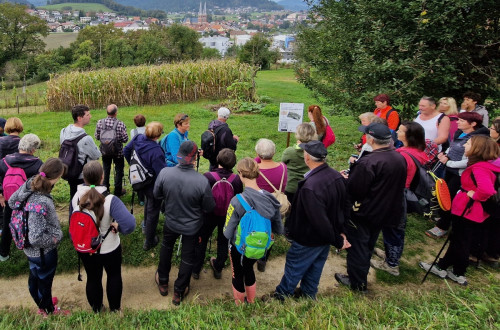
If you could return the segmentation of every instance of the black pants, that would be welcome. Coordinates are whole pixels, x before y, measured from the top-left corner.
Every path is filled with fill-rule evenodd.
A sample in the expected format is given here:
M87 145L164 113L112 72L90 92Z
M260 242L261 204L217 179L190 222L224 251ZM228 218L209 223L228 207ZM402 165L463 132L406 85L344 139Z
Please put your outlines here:
M112 163L113 161L115 169L114 184L114 194L120 196L122 193L124 170L124 157L122 156L117 157L107 156L102 156L102 160L104 172L104 184L110 192L110 176Z
M145 232L146 240L149 244L153 244L154 238L156 234L156 231L159 219L160 209L162 201L154 198L153 191L153 186L148 187L143 190L144 194L146 197L144 209L144 214Z
M208 242L215 228L217 228L218 233L217 236L217 257L214 263L215 269L220 272L224 268L228 255L228 240L223 234L223 229L225 221L225 216L218 216L212 215L206 219L198 235L198 243L196 246L196 261L193 270L194 273L200 273L203 266Z
M445 180L448 186L450 195L452 201L461 187L461 178L459 175L449 172L451 171L446 171ZM436 226L443 230L449 230L451 223L452 216L450 211L444 211L440 209L439 212L441 219L437 222Z
M0 255L4 257L6 257L10 255L10 249L12 241L12 237L9 225L10 223L12 213L12 209L11 209L6 200L5 206L3 209L3 216L2 233L0 247Z
M486 232L484 245L485 247L485 251L488 256L494 258L500 258L500 217L496 217L494 218L490 218L485 221L485 234Z
M255 275L253 267L257 259L250 259L240 254L235 246L230 245L230 254L232 270L232 284L235 289L240 292L245 292L245 286L252 286L256 281Z
M74 180L68 180L68 183L70 187L70 204L71 204L73 197L76 194L77 190L77 186L84 183L84 180L82 179L76 179Z
M452 215L452 230L450 240L450 244L443 258L439 260L438 265L440 268L445 270L453 265L453 274L460 276L464 275L468 266L471 244L473 241L477 241L481 238L484 226L484 223L477 223L458 216Z
M122 254L121 244L112 252L104 254L95 254L79 253L81 259L84 265L87 276L86 291L87 299L94 312L100 312L103 304L103 291L102 282L103 270L105 270L107 275L106 290L110 311L118 311L121 307L121 299L123 287L121 274Z
M355 290L366 290L367 286L367 277L370 267L370 260L377 240L381 231L381 227L377 226L372 226L366 222L370 219L366 219L362 220L353 218L346 226L346 235L348 240L351 244L351 247L347 251L347 270L351 284L351 288Z
M195 261L195 249L197 242L197 235L187 236L189 235L182 235L181 260L177 279L174 283L174 291L183 294L186 288L189 284ZM165 224L163 232L164 235L160 252L160 257L158 269L159 283L163 285L168 284L169 280L169 275L171 268L171 262L175 243L177 239L182 234L173 232Z

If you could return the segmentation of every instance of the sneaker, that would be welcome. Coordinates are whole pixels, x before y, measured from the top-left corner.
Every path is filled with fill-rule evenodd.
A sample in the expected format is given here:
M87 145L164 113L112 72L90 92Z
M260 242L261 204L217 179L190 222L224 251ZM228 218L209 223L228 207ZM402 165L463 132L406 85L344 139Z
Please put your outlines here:
M172 303L177 306L180 305L181 301L188 295L189 291L189 286L187 286L183 293L178 292L174 292L174 296L172 300Z
M0 255L0 261L2 262L6 261L11 257L9 255L5 256Z
M444 237L447 233L447 230L443 230L435 226L435 227L425 232L426 235L432 238L440 238Z
M210 261L210 265L213 271L213 275L215 279L221 279L221 271L218 271L215 266L214 264L216 259L215 257L211 257Z
M257 263L257 268L259 272L265 272L266 266L266 261L258 260Z
M385 260L377 260L371 259L370 262L371 266L374 268L385 271L392 275L397 276L401 275L400 274L399 270L399 266L395 266L393 267L388 264Z
M419 266L426 271L429 271L430 267L431 269L430 272L431 273L441 278L441 279L445 279L447 275L447 271L445 270L440 269L436 264L431 268L431 265L431 264L423 262L419 262Z
M335 273L334 276L335 280L341 284L345 286L351 287L351 283L348 275L343 274L339 273Z
M466 286L468 283L466 277L462 275L462 276L455 275L452 270L448 270L447 272L447 276L452 280L461 285Z
M386 256L385 251L379 248L375 248L374 250L374 254L378 257L385 260L386 258Z
M140 201L139 204L140 206L144 206L145 205L144 201Z
M58 303L58 298L56 297L52 297L52 302L55 307Z
M155 236L152 244L148 243L147 240L144 242L143 249L145 251L147 251L157 246L159 242L159 240L158 236Z

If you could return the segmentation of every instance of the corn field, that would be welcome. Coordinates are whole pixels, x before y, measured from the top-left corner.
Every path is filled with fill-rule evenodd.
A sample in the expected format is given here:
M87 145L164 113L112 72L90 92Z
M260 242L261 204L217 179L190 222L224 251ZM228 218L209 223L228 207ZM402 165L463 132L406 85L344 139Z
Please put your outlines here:
M230 94L226 88L237 82L249 82L253 86L253 79L255 75L255 69L247 64L241 64L233 60L210 60L206 61L188 62L155 66L141 66L107 69L85 72L71 72L52 77L47 83L47 107L53 111L62 111L70 109L74 104L84 104L92 108L101 108L111 103L121 106L142 105L159 105L171 102L192 101L199 99L214 99L227 98ZM256 89L252 87L248 97L253 98Z

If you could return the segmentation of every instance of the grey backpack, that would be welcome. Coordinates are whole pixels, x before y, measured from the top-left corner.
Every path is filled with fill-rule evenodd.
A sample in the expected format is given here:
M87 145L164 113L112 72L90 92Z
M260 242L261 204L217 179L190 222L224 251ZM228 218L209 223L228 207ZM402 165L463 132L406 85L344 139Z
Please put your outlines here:
M118 156L118 149L117 134L116 129L118 124L118 120L116 120L111 128L106 128L105 119L101 119L100 121L103 128L100 135L100 150L103 156Z

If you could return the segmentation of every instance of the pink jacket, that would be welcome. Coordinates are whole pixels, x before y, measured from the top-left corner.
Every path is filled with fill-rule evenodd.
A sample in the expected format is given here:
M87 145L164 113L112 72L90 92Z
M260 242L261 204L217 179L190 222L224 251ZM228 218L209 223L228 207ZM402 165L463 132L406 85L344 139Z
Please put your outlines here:
M452 205L452 214L460 216L464 213L463 217L469 220L476 222L481 223L489 217L489 214L484 211L482 206L481 201L485 201L496 192L494 185L496 178L496 174L493 172L500 172L500 158L493 161L487 161L479 162L465 169L461 177L461 185L462 189L457 194L453 200ZM471 190L475 191L472 199L473 201L471 206L466 210L470 200L466 192ZM472 174L473 172L477 187L474 183L472 179Z

